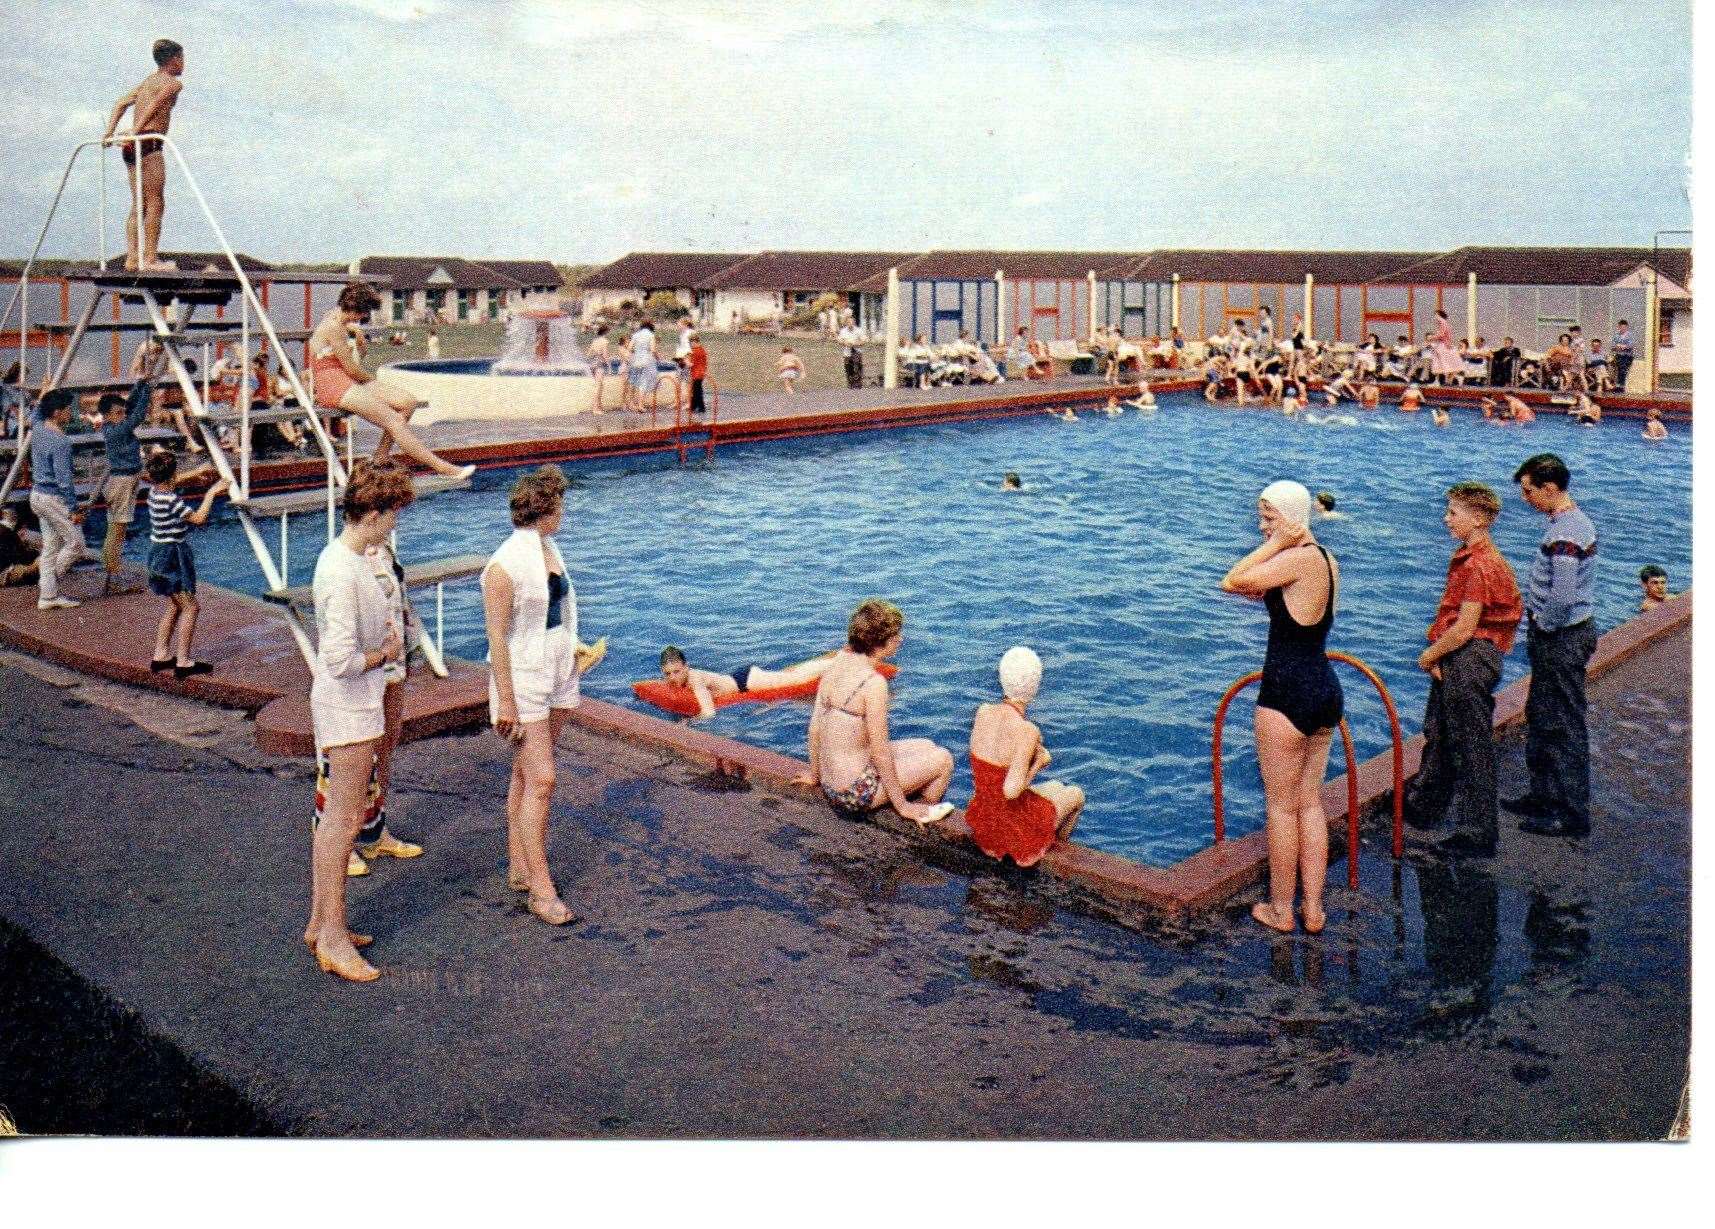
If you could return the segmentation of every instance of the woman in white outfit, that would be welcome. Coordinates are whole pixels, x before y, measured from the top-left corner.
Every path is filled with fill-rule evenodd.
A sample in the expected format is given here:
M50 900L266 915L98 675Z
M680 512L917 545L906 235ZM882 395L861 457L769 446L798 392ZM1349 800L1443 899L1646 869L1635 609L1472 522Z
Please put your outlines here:
M373 981L380 973L355 950L371 940L348 930L345 902L347 862L363 819L365 800L386 726L384 704L387 664L403 658L403 629L396 625L393 607L364 552L390 538L401 512L416 497L408 471L396 463L361 461L354 465L345 490L343 532L320 553L313 582L318 641L311 692L311 710L316 745L327 765L327 805L312 844L312 906L304 939L322 969L350 981Z
M566 479L556 467L546 465L518 479L510 494L510 511L515 531L493 555L481 577L490 654L490 714L496 730L516 745L507 802L509 886L529 893L528 909L549 925L563 925L575 919L551 880L546 859L547 815L556 780L552 747L579 698L579 676L600 658L605 646L586 647L578 643L576 598L554 537L561 526Z

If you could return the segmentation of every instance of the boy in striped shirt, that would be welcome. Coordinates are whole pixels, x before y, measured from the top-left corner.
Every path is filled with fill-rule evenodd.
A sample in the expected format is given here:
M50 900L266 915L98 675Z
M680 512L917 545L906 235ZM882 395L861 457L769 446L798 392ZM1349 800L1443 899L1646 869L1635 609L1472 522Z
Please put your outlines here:
M188 527L206 524L215 499L230 486L224 479L209 487L199 507L193 510L178 494L181 484L207 471L200 469L180 476L176 454L160 450L147 458L146 471L151 487L148 500L150 521L149 588L168 602L159 624L150 670L161 673L170 667L178 680L212 671L212 665L192 659L191 646L198 614L194 555L188 540ZM176 631L176 656L169 655Z

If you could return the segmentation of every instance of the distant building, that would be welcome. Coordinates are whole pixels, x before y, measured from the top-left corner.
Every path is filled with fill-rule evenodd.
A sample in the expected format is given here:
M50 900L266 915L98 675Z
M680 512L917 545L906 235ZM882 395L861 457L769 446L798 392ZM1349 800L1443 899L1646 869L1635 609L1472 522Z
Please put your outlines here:
M879 329L879 298L867 298L855 288L871 276L910 259L916 254L894 252L802 251L770 251L757 254L736 263L697 284L698 317L710 328L729 331L748 321L777 320L830 294L839 297L841 310L850 310L862 328Z
M1435 308L1447 310L1457 336L1465 334L1468 279L1473 273L1477 278L1476 331L1492 343L1509 334L1525 352L1547 350L1561 333L1577 323L1587 339L1600 338L1609 343L1619 319L1629 320L1639 362L1632 367L1630 392L1645 391L1646 284L1653 249L1641 247L1464 247L1406 266L1379 280L1387 284L1368 288L1372 305L1382 296L1398 314L1399 330L1419 339L1431 325ZM1661 374L1682 375L1692 371L1691 251L1684 248L1663 248L1658 253L1660 316L1658 361Z
M600 312L617 309L628 302L638 306L653 293L669 293L701 320L706 320L713 293L697 291L699 284L747 258L747 253L666 253L634 252L582 278L579 285L580 315L587 322Z
M530 260L481 262L457 257L414 257L366 256L351 262L350 273L387 278L377 289L383 303L377 314L378 322L406 324L498 319L503 310L516 309L530 295L557 292L562 284L560 274L551 262Z

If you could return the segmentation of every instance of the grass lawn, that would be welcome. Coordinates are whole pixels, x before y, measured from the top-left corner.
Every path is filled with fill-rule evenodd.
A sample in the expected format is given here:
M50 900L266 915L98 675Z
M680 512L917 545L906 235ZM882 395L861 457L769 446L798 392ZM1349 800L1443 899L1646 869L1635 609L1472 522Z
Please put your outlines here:
M722 392L749 393L780 391L774 368L783 345L790 344L802 360L807 374L800 389L845 388L842 348L837 342L812 334L788 334L779 338L748 334L730 334L707 331L700 334L710 357L710 375ZM505 331L498 323L484 321L439 326L442 358L489 357L499 353ZM372 340L365 359L372 365L425 356L426 327L407 328L408 344L397 347L386 344L385 335ZM865 377L872 381L881 373L882 344L865 345ZM657 333L657 352L671 358L677 344L678 329L664 325ZM580 333L580 344L587 345L592 335Z

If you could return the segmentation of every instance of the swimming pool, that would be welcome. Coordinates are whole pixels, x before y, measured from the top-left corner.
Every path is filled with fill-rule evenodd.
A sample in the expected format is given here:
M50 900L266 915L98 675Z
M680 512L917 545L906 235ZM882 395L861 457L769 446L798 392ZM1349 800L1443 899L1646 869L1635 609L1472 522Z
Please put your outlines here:
M1690 430L1647 445L1631 421L1580 428L1557 416L1526 427L1487 425L1472 411L1455 409L1452 429L1435 430L1426 415L1366 414L1355 427L1314 426L1255 410L1216 409L1191 394L1164 396L1156 416L1083 414L1072 424L1044 415L722 448L711 465L680 468L656 457L567 465L573 485L559 542L574 575L584 637L611 636L608 661L586 680L586 694L636 707L628 682L656 674L659 647L671 641L708 669L784 664L840 643L851 607L873 593L898 601L907 617L892 732L932 737L956 751L955 802L969 797L965 747L973 705L998 695L994 664L1010 644L1030 643L1046 662L1042 695L1032 710L1056 759L1050 774L1084 785L1090 797L1079 840L1159 866L1189 855L1210 841L1209 734L1215 703L1234 678L1260 666L1267 627L1261 605L1217 592L1220 575L1256 542L1255 494L1270 480L1287 476L1336 493L1346 519L1318 522L1317 535L1341 560L1344 584L1330 645L1368 660L1392 689L1409 733L1418 728L1429 679L1416 668L1452 544L1440 522L1445 487L1460 479L1487 481L1507 500L1494 537L1521 575L1543 527L1509 481L1519 461L1538 451L1558 451L1574 471L1573 494L1594 518L1602 540L1598 619L1604 630L1635 613L1638 566L1657 561L1684 588L1690 566ZM399 536L407 561L494 548L510 530L504 492L514 472L482 473L473 489L434 497L408 512ZM702 728L802 757L807 705L727 707ZM1249 691L1228 724L1228 828L1234 836L1261 827L1261 793L1249 732ZM207 580L255 592L260 576L235 524L228 519L197 535L199 570ZM475 582L448 589L448 651L479 659L486 650ZM1366 682L1341 669L1360 756L1386 748L1386 721ZM293 580L306 580L321 542L319 517L294 527ZM1526 671L1522 639L1505 664L1508 683ZM1004 470L1022 474L1025 492L999 490Z

